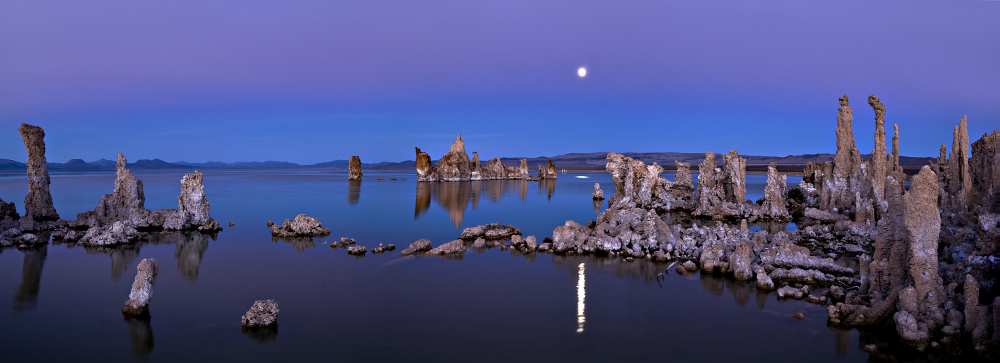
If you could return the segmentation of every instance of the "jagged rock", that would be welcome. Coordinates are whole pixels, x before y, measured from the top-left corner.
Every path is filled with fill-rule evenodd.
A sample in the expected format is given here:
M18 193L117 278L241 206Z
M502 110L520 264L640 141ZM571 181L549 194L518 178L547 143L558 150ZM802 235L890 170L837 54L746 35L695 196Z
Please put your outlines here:
M839 265L830 258L821 258L810 255L809 249L805 247L795 245L787 241L778 241L764 249L760 254L761 263L772 268L815 270L834 275L846 276L850 276L854 274L854 270L850 268Z
M120 221L132 226L145 225L148 212L143 205L145 201L142 182L135 177L127 167L127 161L123 153L118 153L116 159L116 174L114 188L111 194L104 195L94 211L81 213L77 218L78 222L91 226L100 226Z
M411 243L404 249L400 253L405 256L428 251L432 249L432 241L425 239L420 239Z
M727 260L725 245L719 241L713 241L711 242L706 242L701 251L700 262L702 272L709 273L726 273L730 269Z
M526 180L530 178L530 173L529 171L527 159L520 159L519 164L516 175L510 176L515 179L522 179Z
M753 254L752 246L748 241L737 245L730 261L730 268L732 269L735 279L739 281L748 281L754 278L754 274L752 270Z
M131 317L143 316L148 314L148 305L153 293L153 284L158 271L158 264L154 259L148 258L143 258L137 265L137 272L129 296L122 309L122 313L126 316Z
M460 240L455 240L442 244L427 251L425 255L462 255L466 250L463 240L459 239Z
M415 156L416 171L418 176L418 181L438 181L439 179L438 175L432 164L430 156L425 152L421 151L420 147L415 147L416 158Z
M774 164L768 166L767 182L764 191L764 201L762 205L762 215L773 220L787 220L790 216L785 203L785 198L787 182L787 176L783 174L779 174Z
M273 237L286 238L320 236L330 235L331 231L322 225L319 220L306 214L298 214L291 220L284 220L283 224L277 225L269 220L266 225L270 228Z
M657 164L646 165L642 162L617 153L609 153L607 157L606 170L611 174L615 187L615 194L611 204L616 208L636 207L669 211L691 210L693 206L693 189L690 184L690 174L687 174L686 178L682 175L678 177L679 182L673 183L659 176L663 169Z
M123 221L115 221L110 224L92 227L88 229L84 236L80 238L79 243L91 246L110 246L130 243L136 240L140 235L138 231L134 226Z
M583 245L590 233L590 229L580 225L574 221L566 221L564 225L556 227L553 232L553 237L552 248L555 253L564 253L574 251Z
M875 133L874 148L871 158L871 181L876 201L880 203L884 201L885 179L888 174L889 170L886 141L885 122L885 107L878 97L873 95L868 97L868 103L873 109L875 116Z
M271 299L264 300L256 300L247 312L241 317L241 326L244 328L266 328L275 327L278 322L278 318L280 310L277 302Z
M558 171L555 166L552 160L548 160L546 164L539 164L538 179L558 179Z
M219 223L210 216L210 205L204 190L204 175L200 170L184 175L180 181L180 192L178 198L178 209L168 211L162 227L167 230L196 230L204 232L216 232L222 229Z
M59 216L53 205L50 189L50 179L46 157L45 134L44 130L40 127L28 124L21 123L19 130L27 152L28 158L26 164L29 187L24 201L25 217L29 223L38 222L54 221L58 220Z
M784 283L793 284L815 285L828 286L832 284L835 280L834 276L822 272L818 270L795 268L790 269L778 268L770 272L769 277L775 281Z
M973 193L972 176L969 163L970 156L967 117L963 116L958 125L953 130L953 140L951 153L946 165L946 174L943 179L944 184L940 202L942 207L950 212L962 213L967 212L972 202Z
M480 237L481 238L477 238L473 243L473 248L481 249L486 247L486 241L484 238Z
M706 153L705 159L699 167L699 191L697 207L693 215L715 218L731 218L743 215L743 204L745 200L745 160L737 155L735 151L731 151L724 156L724 164L717 168L714 153Z
M899 130L899 125L895 123L893 125L892 149L891 158L891 171L895 174L903 174L903 169L901 165L899 139L900 135Z
M349 161L348 170L348 180L361 180L362 176L362 165L360 157L357 155L353 155Z
M489 180L497 180L508 179L507 169L500 158L498 157L487 163L487 164L482 170L482 179Z
M602 191L599 183L594 183L594 189L592 195L592 199L595 200L602 200L604 199L604 195L603 191Z
M460 239L465 240L474 240L481 237L487 240L497 240L510 238L512 236L521 234L520 230L510 225L494 224L488 224L465 228L461 234Z
M470 180L483 180L483 171L481 166L478 152L473 152L471 161L470 162Z
M984 135L972 145L971 171L974 199L980 213L989 213L1000 214L1000 131L993 131L992 133Z
M451 146L448 152L440 158L435 166L438 177L443 181L463 181L470 180L471 175L470 170L470 161L465 149L464 141L461 136L457 136L454 142Z

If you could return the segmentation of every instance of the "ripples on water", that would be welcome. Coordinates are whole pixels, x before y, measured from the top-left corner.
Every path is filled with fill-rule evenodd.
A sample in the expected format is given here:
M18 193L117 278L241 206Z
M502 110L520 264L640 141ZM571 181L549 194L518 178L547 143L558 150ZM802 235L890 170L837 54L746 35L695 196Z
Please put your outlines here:
M367 172L362 182L348 183L343 173L324 171L208 171L205 183L215 216L227 229L214 238L198 234L171 233L124 248L98 249L56 244L34 250L0 252L0 298L10 302L9 309L0 309L0 324L8 333L0 342L5 361L62 361L84 357L109 361L256 361L329 359L355 361L640 361L667 359L686 361L778 360L863 361L858 332L827 328L824 308L797 301L777 301L774 295L760 294L751 285L701 275L657 277L667 266L646 261L632 262L579 256L527 255L496 249L470 250L463 259L398 256L398 252L356 258L325 246L333 238L350 235L369 247L379 242L405 245L416 238L429 238L436 244L455 239L463 227L492 222L509 223L541 238L569 218L583 223L595 218L605 205L590 200L593 183L598 181L609 197L614 188L606 174L562 175L558 182L490 181L463 183L417 183L411 174ZM57 209L64 218L95 207L101 195L111 191L113 174L54 174L52 189ZM120 312L140 258L153 257L160 262L149 320L122 320ZM316 216L335 232L328 239L272 240L263 222L288 218L301 211ZM281 305L280 332L241 332L238 319L256 298L275 298ZM149 210L174 206L181 172L140 172ZM23 175L0 176L0 198L17 201L20 209L26 187ZM764 176L748 176L749 198L760 198ZM789 317L800 310L809 317L803 322Z

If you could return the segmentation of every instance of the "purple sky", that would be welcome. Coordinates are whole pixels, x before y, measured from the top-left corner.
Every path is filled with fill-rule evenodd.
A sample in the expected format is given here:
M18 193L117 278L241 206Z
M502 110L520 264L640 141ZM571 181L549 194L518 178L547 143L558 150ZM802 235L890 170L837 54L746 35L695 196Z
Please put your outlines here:
M25 159L15 125L25 120L47 128L50 160L112 158L117 150L133 159L155 157L171 160L284 160L312 163L360 154L365 161L412 159L415 144L439 156L457 132L465 135L468 147L484 155L530 156L582 151L723 151L734 148L746 154L832 153L837 97L846 93L853 99L859 148L871 150L872 113L864 98L877 93L887 105L889 121L901 123L904 154L936 156L937 144L951 142L951 127L967 113L973 138L1000 126L1000 1L579 1L519 0L489 1L267 1L5 0L0 6L0 158ZM590 77L580 80L574 73L580 64L590 68Z

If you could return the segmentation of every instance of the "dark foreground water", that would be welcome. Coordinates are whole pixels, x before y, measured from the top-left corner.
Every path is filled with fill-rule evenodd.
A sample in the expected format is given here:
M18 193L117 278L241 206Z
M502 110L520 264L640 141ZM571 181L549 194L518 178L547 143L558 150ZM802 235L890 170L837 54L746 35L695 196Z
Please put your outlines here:
M590 221L598 211L589 198L595 179L610 194L613 189L607 174L563 174L557 182L480 182L419 185L411 174L368 173L360 184L348 183L343 173L308 171L208 171L205 183L214 215L222 224L235 223L213 239L175 234L124 249L96 250L60 245L29 251L10 249L0 252L0 359L4 362L53 361L458 361L642 361L862 361L868 356L860 350L859 332L828 328L823 307L757 293L753 286L710 277L669 275L660 283L655 277L666 265L538 254L526 256L502 250L471 251L461 259L398 256L398 252L357 258L325 245L336 236L350 236L371 247L379 241L403 246L418 238L430 238L435 244L455 239L463 227L492 222L513 224L540 239L565 220ZM94 207L102 194L112 191L112 173L53 175L52 193L59 213L66 218ZM149 322L124 320L119 311L129 292L137 261L148 256L160 262ZM315 215L335 232L331 237L293 243L272 241L264 221L288 218L299 212ZM282 308L277 333L248 335L240 331L240 316L259 298L275 298ZM175 207L181 172L140 172L149 209ZM0 176L0 198L16 201L20 211L26 187L24 175ZM751 174L748 181L751 199L760 197L765 177ZM792 313L805 312L806 320L793 320Z

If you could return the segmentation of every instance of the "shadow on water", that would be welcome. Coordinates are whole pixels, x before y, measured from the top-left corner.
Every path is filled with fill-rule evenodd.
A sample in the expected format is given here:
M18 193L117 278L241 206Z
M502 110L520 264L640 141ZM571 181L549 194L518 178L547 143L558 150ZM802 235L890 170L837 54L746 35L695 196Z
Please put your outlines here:
M22 265L22 270L21 281L18 287L15 297L14 309L17 311L24 311L33 309L37 304L38 295L40 290L41 275L43 270L48 248L46 245L42 247L23 251L24 255Z
M505 195L516 191L520 200L525 201L528 195L528 185L531 181L523 180L486 180L482 181L460 182L417 182L416 189L414 219L418 218L429 210L433 200L448 213L449 218L456 227L461 226L464 219L466 210L471 205L472 210L478 208L481 197L485 195L486 199L494 203L501 201ZM555 191L556 180L543 180L538 182L539 192L544 192L550 201Z
M154 337L149 317L143 317L141 318L125 319L134 355L139 358L144 359L148 357L154 350Z
M360 198L361 190L361 180L348 180L348 191L347 195L349 205L354 205L358 204Z
M273 342L277 340L278 330L277 325L271 327L249 328L241 328L242 333L246 336L254 340L259 343L269 343Z
M99 247L83 246L86 253L96 255L108 255L111 259L111 276L113 281L120 280L139 255L142 248L147 245L167 245L172 244L176 246L175 257L178 270L185 279L196 282L204 255L213 236L200 233L170 232L151 234L148 239L138 241L130 245L109 247Z

